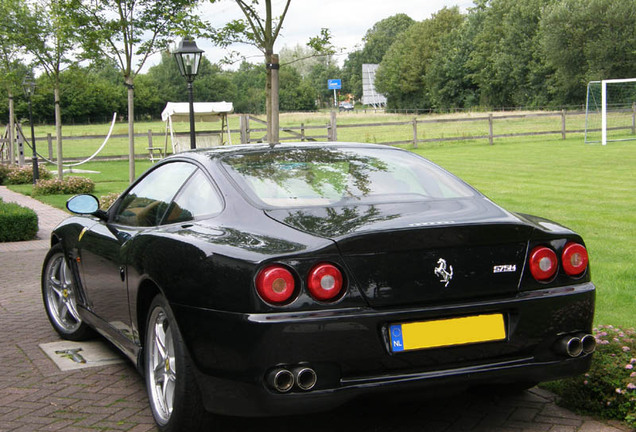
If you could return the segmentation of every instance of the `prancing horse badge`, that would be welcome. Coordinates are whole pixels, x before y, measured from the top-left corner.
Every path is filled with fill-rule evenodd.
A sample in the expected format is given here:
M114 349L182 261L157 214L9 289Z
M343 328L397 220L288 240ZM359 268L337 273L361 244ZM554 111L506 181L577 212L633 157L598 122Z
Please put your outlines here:
M437 262L437 266L434 270L435 275L440 278L440 283L444 283L444 287L447 287L453 277L453 269L452 265L447 267L447 263L444 258L440 258Z

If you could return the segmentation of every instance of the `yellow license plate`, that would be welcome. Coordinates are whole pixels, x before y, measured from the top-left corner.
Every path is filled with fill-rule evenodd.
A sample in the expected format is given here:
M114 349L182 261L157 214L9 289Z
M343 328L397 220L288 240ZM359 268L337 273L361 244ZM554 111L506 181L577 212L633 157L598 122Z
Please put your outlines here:
M477 343L505 340L506 336L503 314L488 314L475 316L429 321L394 324L389 326L389 333L391 344L391 351L396 352Z

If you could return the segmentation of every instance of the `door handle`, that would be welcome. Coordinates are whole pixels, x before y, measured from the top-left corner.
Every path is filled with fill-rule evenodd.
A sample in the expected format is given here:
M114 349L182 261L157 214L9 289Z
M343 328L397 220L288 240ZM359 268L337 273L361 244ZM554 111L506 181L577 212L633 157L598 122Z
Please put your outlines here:
M120 266L119 268L119 272L120 276L122 282L124 282L126 277L126 270L124 266Z

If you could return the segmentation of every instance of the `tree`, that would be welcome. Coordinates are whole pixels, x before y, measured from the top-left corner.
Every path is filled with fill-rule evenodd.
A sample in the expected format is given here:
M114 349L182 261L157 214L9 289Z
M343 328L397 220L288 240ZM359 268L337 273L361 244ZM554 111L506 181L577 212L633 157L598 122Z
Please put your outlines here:
M245 21L235 21L230 24L236 26L244 37L244 41L257 47L265 55L266 75L266 85L265 89L267 124L267 138L270 143L277 143L279 139L279 131L278 110L279 106L278 91L278 73L279 65L278 56L274 54L274 45L280 31L291 2L291 0L286 0L281 15L276 22L273 16L271 0L265 0L265 15L262 19L256 7L260 1L235 0L245 16Z
M264 65L257 65L243 61L237 71L232 76L232 81L236 89L236 95L234 105L236 112L259 114L265 112L265 91L266 73Z
M142 114L153 116L159 114L167 102L182 101L187 90L186 83L179 71L176 63L169 53L163 51L160 63L151 67L146 75L140 75L139 78L144 80L144 86L153 86L149 90L154 93L147 96L154 100L154 107L148 106L144 108ZM206 57L202 57L197 77L193 84L195 101L234 101L236 96L236 88L232 81L232 73L222 71L219 66L211 63Z
M349 54L344 62L342 70L343 84L343 90L348 93L352 93L356 100L360 100L363 96L362 75L362 66L365 62L360 49Z
M377 64L381 62L384 56L393 43L401 37L403 33L411 27L416 22L406 14L397 14L377 22L373 27L366 32L364 39L365 44L362 53L365 62Z
M335 62L333 58L330 55L329 57L321 58L321 61L317 63L312 67L309 78L311 80L313 88L315 89L320 106L333 106L333 103L328 103L333 97L333 90L329 90L327 84L329 79L341 76L341 70Z
M14 121L15 117L13 95L14 97L15 88L19 86L19 82L21 78L20 70L21 72L19 57L19 43L16 39L17 34L14 30L18 18L16 12L20 8L21 0L2 0L0 3L0 28L0 81L3 85L6 91L9 102L9 131L8 135L9 143L9 156L12 163L15 159L14 150L14 138L13 134L15 129Z
M409 28L416 22L405 14L397 14L375 23L366 33L363 39L364 43L364 47L360 50L352 52L344 62L343 73L344 80L343 85L346 91L354 94L357 99L362 98L362 65L367 63L372 64L379 64L390 47Z
M464 18L457 7L441 9L429 19L412 25L393 43L384 56L377 73L375 84L378 91L387 96L389 106L395 108L431 108L431 101L425 78L431 65L431 60L439 49L440 43L444 36L462 24Z
M281 68L280 105L281 111L308 111L315 110L316 92L308 79L302 77L297 70L289 66L284 66Z
M279 54L281 66L288 66L294 69L304 78L309 76L312 68L321 61L321 55L317 55L312 48L298 44L293 47L284 47L281 49Z
M538 46L548 65L554 72L549 78L550 95L558 104L581 104L585 97L586 85L588 81L612 78L630 78L636 76L636 3L632 1L608 0L565 0L549 5L545 10L540 25Z
M544 70L544 63L542 57L538 55L536 38L542 9L554 0L529 0L522 2L515 0L493 0L489 2L480 2L473 13L479 15L480 27L474 38L469 66L473 71L473 80L480 87L481 105L502 107L513 106L541 105L547 102L545 78L548 72Z
M65 67L75 62L75 58L78 35L63 4L58 0L41 0L37 2L24 2L18 10L18 17L14 29L21 44L35 59L53 85L56 134L58 178L62 180L63 174L62 125L62 119L60 101L60 74Z
M285 18L290 6L291 0L285 0L281 15L277 18L273 17L272 0L264 0L264 11L259 9L262 0L235 0L246 19L232 21L219 31L212 33L217 44L226 46L235 42L239 42L252 45L259 49L264 55L266 68L266 84L265 89L267 121L268 131L267 136L269 143L279 143L279 121L278 117L279 101L278 89L279 85L278 78L280 65L278 55L274 53L274 45L280 33ZM330 46L330 35L328 29L322 29L320 35L310 39L309 46L317 52L322 52L328 50Z
M175 33L183 33L183 27L198 29L198 19L192 13L192 9L198 0L67 0L83 36L84 49L92 59L106 57L114 60L119 67L128 90L129 177L131 183L135 177L134 154L134 80L150 55L161 49L166 47Z
M443 37L440 43L440 47L433 56L424 82L429 90L431 104L434 109L445 110L453 108L468 108L479 104L479 87L473 82L473 70L469 67L470 55L473 50L473 41L475 32L479 29L477 15L469 15L462 24Z

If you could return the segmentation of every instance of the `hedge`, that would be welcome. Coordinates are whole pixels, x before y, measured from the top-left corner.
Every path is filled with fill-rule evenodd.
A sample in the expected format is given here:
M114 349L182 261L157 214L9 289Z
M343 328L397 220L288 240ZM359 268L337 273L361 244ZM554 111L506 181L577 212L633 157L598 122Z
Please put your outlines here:
M15 165L10 165L1 170L6 173L0 175L3 184L12 185L33 183L33 169L32 165L19 166ZM52 178L52 173L46 169L44 165L40 164L38 167L39 178L43 180ZM6 172L7 168L9 172Z
M34 239L38 230L38 220L37 215L33 210L18 205L14 203L6 203L0 200L0 242L8 242L28 240Z
M95 185L94 181L90 179L82 177L75 177L71 176L61 180L57 179L39 180L37 182L33 187L32 191L33 195L67 194L80 194L93 192Z
M4 182L8 175L11 170L9 166L4 164L0 164L0 185L4 184Z

